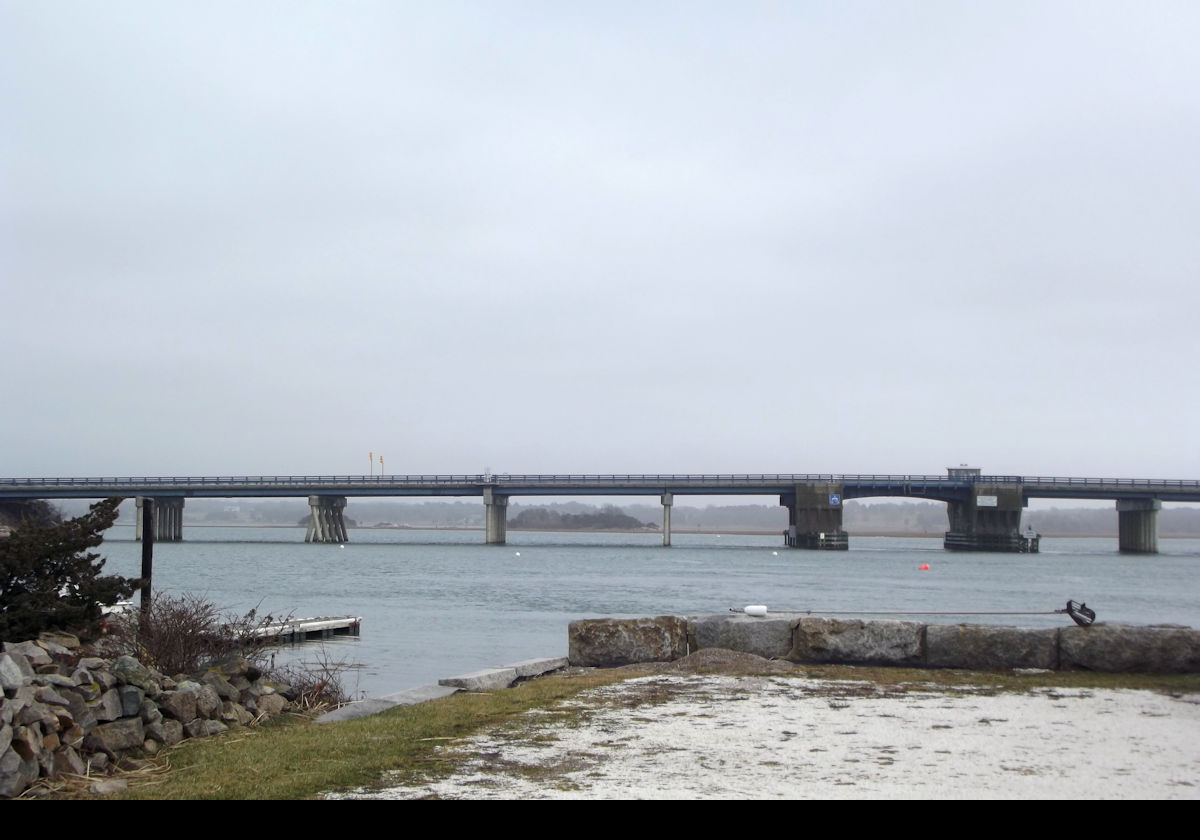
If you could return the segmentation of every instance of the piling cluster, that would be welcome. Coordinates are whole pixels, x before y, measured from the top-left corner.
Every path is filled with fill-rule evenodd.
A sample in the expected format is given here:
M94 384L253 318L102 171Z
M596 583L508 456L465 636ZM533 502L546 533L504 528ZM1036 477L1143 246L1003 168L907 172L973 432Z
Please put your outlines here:
M0 658L0 798L16 797L40 779L66 776L104 776L118 769L138 769L146 759L186 738L208 737L270 717L287 710L296 695L290 686L269 683L242 657L231 657L197 674L168 676L145 666L130 655L109 659L87 655L74 636L47 633L35 641L4 643Z

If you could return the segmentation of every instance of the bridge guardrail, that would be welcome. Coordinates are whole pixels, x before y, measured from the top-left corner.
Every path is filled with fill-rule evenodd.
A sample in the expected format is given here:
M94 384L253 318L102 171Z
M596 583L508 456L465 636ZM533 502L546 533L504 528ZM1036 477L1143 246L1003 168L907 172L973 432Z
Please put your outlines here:
M941 487L962 487L969 484L1016 484L1028 489L1115 488L1145 491L1157 489L1200 490L1199 480L988 475L957 477L938 475L874 474L484 474L465 474L289 476L188 476L0 478L0 488L83 488L87 487L173 489L193 487L337 487L470 485L487 486L553 485L572 486L641 485L646 487L729 486L823 482L857 485L931 485Z

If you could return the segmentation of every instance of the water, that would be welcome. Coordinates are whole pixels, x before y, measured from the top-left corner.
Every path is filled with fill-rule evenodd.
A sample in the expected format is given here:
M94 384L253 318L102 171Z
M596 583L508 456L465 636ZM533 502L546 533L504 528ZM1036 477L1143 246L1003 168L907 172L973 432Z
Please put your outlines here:
M254 608L281 616L356 615L364 617L362 636L296 646L291 654L305 661L322 657L362 664L347 675L347 687L357 695L375 696L433 682L438 678L528 658L566 655L568 622L587 617L714 613L749 604L767 604L772 610L1049 611L1063 607L1070 598L1096 609L1098 621L1200 625L1200 540L1160 540L1160 555L1134 556L1117 554L1116 539L1044 539L1036 555L946 553L939 539L852 537L849 552L821 552L783 549L780 536L673 534L673 548L662 548L658 534L586 534L510 532L508 546L484 546L481 531L353 530L346 546L305 544L303 528L224 528L188 526L183 543L156 543L154 553L155 591L198 594L239 614ZM107 559L106 573L139 576L141 547L129 526L114 526L100 550ZM972 621L1047 627L1070 623L1066 616L930 616L927 621Z

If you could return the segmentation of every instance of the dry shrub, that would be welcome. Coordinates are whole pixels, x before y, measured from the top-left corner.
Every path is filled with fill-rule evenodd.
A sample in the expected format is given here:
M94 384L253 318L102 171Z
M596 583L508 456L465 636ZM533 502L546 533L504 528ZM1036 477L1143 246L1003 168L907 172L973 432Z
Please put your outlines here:
M352 663L345 660L331 657L322 645L312 658L272 668L271 673L273 678L291 685L298 695L295 704L304 712L315 713L345 705L354 699L346 684L345 676L362 666L357 663Z
M261 634L262 628L277 621L271 614L260 618L256 607L243 615L227 614L209 601L197 595L187 594L176 596L159 593L154 595L148 611L135 611L109 621L110 643L118 652L138 658L142 663L169 675L190 674L200 670L216 659L237 653L254 664L261 664L264 652L274 641Z

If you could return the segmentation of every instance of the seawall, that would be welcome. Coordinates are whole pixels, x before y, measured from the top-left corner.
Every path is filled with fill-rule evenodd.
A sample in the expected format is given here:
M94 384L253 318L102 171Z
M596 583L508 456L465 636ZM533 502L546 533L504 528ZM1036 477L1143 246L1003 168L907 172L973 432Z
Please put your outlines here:
M1176 625L1143 626L1109 623L1042 629L970 624L948 625L905 621L841 619L782 613L757 617L731 613L696 617L597 618L571 622L568 632L570 665L608 667L635 663L672 661L702 648L723 648L800 663L847 664L986 670L1024 668L1149 673L1200 673L1200 630Z

